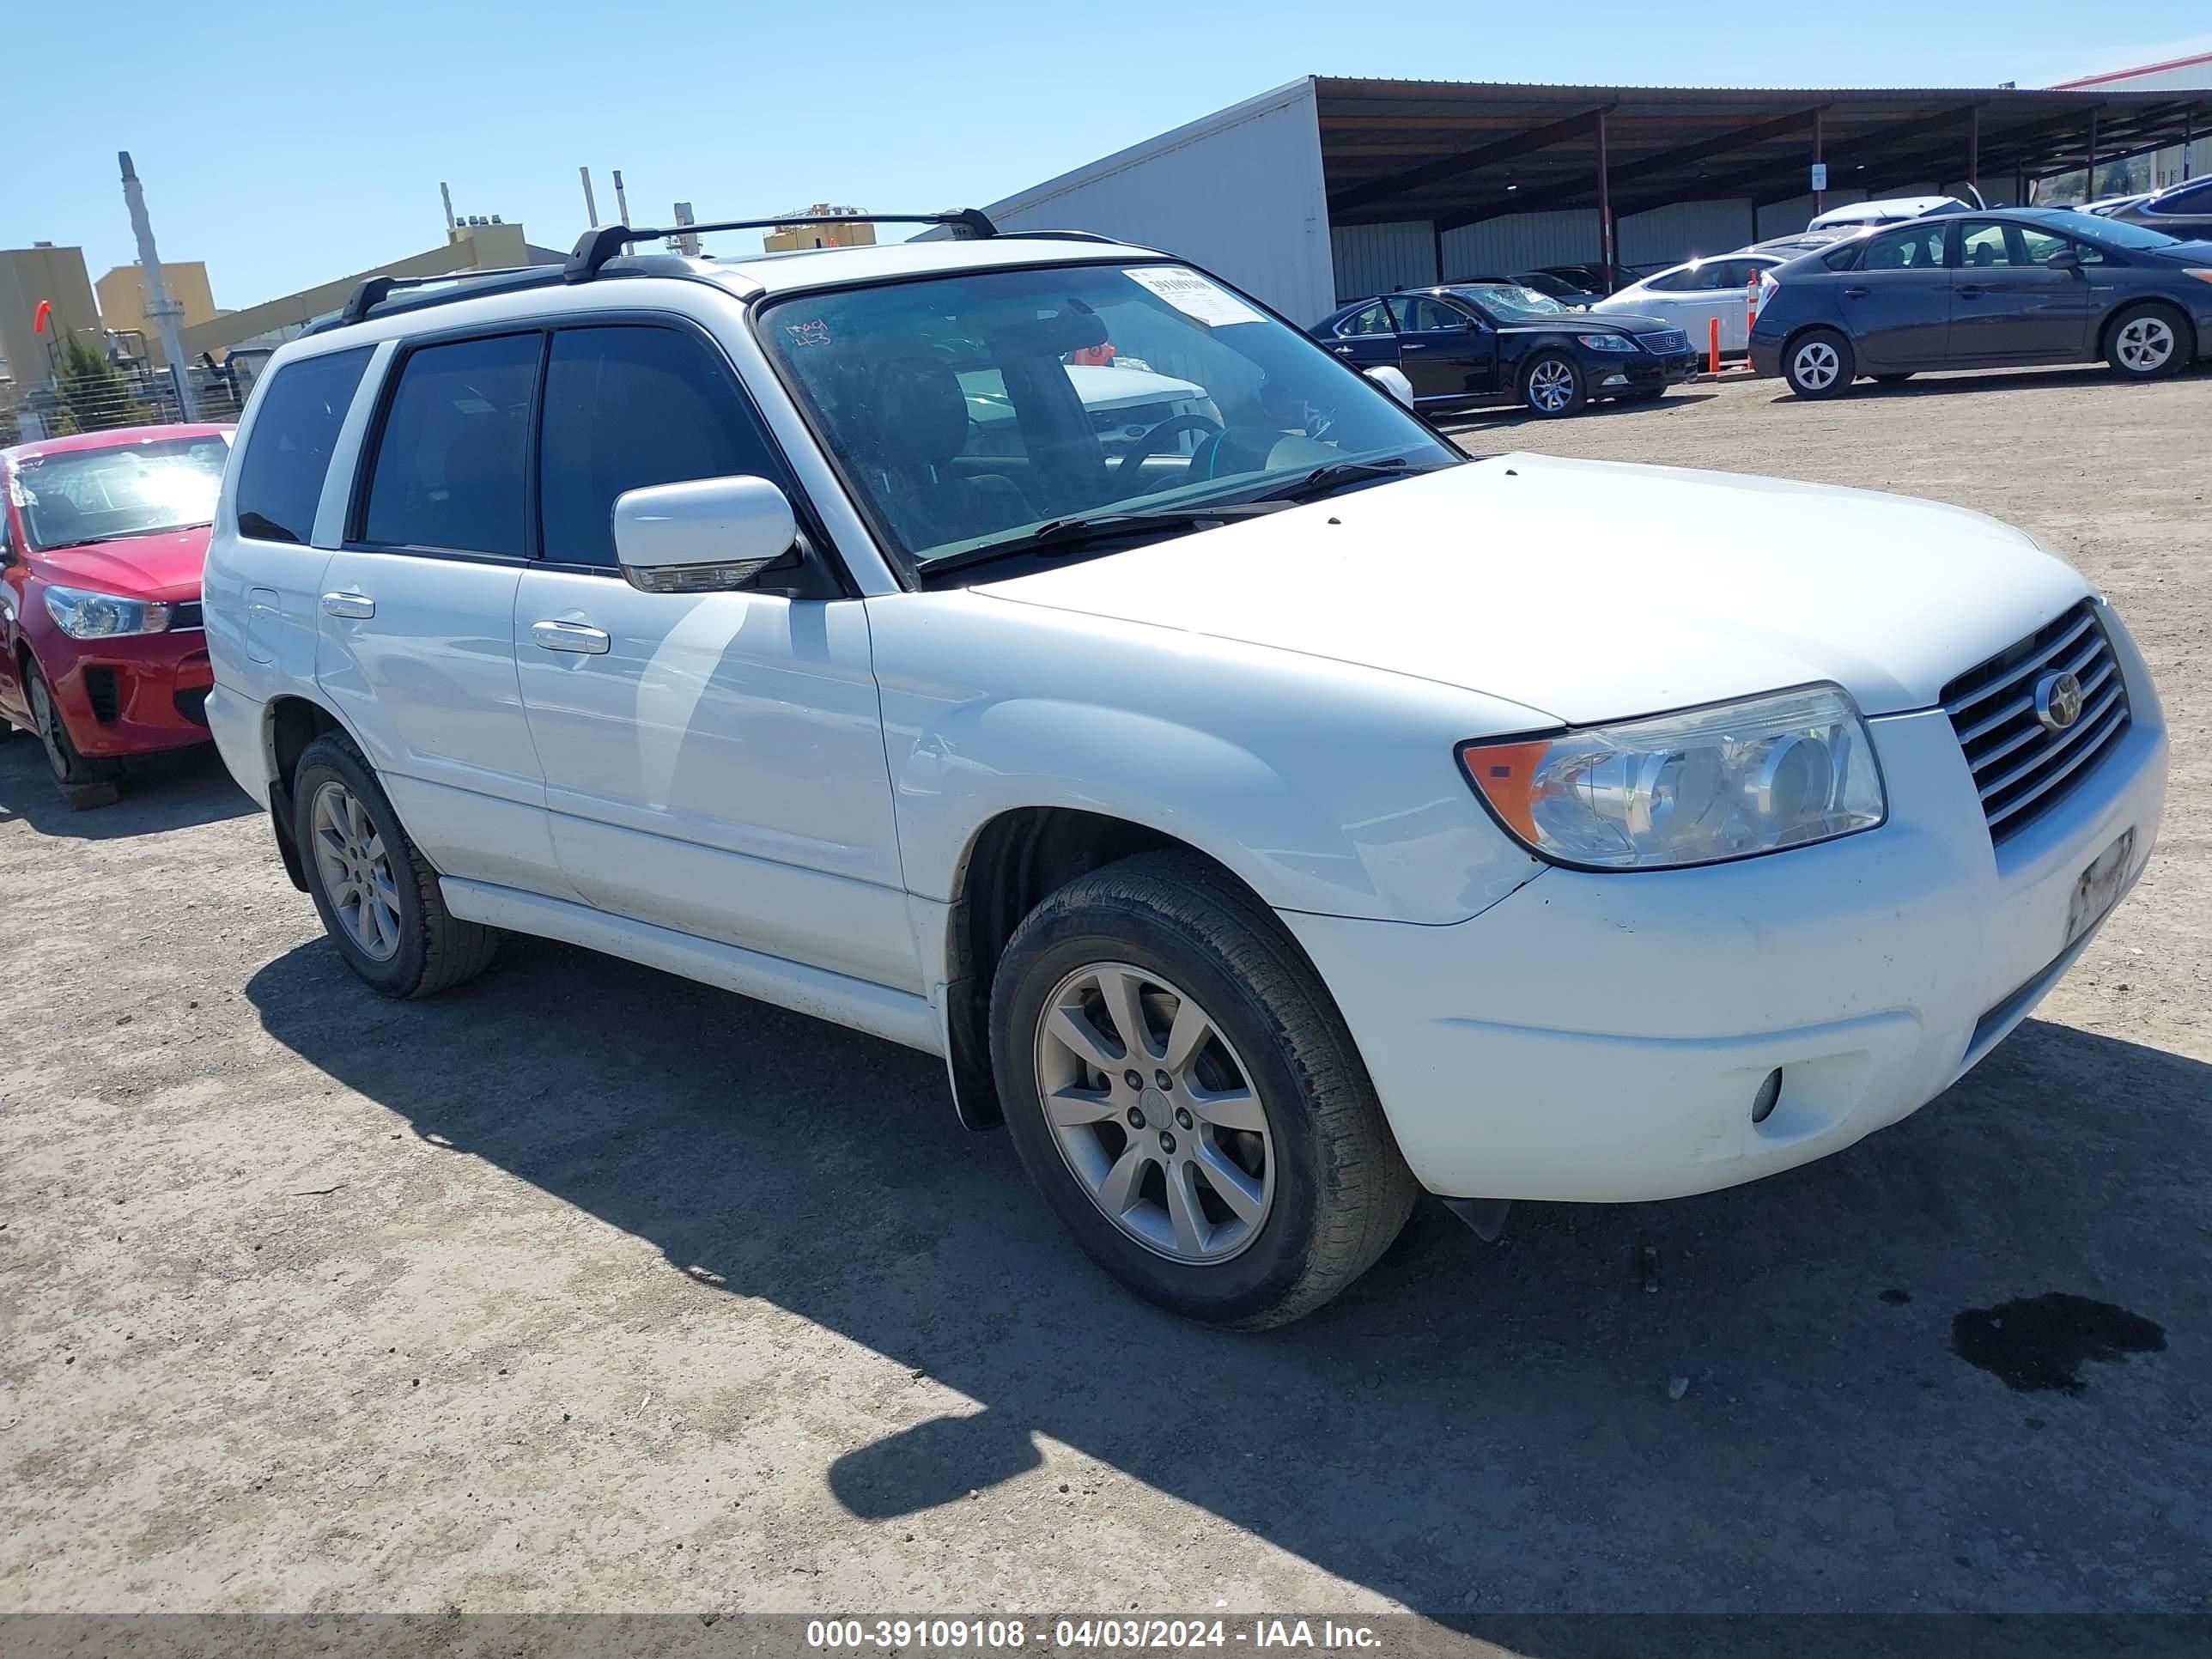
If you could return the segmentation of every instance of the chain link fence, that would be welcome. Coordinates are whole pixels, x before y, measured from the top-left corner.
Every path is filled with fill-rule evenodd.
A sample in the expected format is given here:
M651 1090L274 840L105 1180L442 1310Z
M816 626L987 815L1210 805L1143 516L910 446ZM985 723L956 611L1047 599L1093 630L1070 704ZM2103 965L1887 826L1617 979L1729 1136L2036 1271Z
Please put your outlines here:
M58 436L132 426L172 424L185 419L173 377L144 362L106 363L102 373L58 376L47 383L27 386L19 381L0 381L0 447ZM186 369L198 422L234 422L251 387L251 380L234 371L200 366Z

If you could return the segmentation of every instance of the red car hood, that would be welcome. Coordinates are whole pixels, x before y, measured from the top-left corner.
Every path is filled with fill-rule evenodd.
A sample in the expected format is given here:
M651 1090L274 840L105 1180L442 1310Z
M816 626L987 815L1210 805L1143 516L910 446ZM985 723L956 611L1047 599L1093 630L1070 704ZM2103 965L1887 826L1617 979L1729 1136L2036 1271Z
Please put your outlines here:
M204 526L82 546L44 550L33 556L46 580L131 598L171 601L197 599L200 593L211 527Z

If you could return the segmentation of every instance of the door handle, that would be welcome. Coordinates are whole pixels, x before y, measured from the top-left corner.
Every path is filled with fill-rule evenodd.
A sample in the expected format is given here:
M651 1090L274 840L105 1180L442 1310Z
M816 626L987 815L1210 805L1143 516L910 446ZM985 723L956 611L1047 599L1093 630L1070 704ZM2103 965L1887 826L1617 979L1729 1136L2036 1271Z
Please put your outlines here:
M611 639L606 631L581 623L550 619L535 622L532 630L533 640L539 647L551 651L593 655L608 653Z
M1863 285L1847 286L1843 291L1844 297L1855 299L1865 297L1871 292L1869 287Z
M1350 344L1337 344L1330 347L1331 351L1340 356L1348 357L1354 355L1356 348Z
M1425 343L1415 341L1407 341L1401 340L1399 348L1401 352L1409 351L1421 351L1430 349Z
M368 596L355 592L329 592L321 596L320 605L325 614L334 617L353 619L370 619L375 616L375 602Z
M1971 298L1978 297L1984 294L1986 290L1984 285L1976 283L1967 283L1960 286L1958 291L1961 297Z

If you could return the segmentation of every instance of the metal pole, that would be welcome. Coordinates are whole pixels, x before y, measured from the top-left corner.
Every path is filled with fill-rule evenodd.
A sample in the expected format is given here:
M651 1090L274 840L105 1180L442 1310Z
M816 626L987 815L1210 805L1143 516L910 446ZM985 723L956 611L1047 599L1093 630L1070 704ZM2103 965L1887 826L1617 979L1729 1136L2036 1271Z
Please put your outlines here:
M444 210L446 225L449 236L458 226L453 207L449 185L442 180L440 187Z
M198 419L197 404L186 375L179 321L183 308L169 297L141 185L129 152L118 152L124 192L137 243L146 299L145 313L155 324L166 360L174 380L181 418L187 422Z
M1816 167L1825 162L1824 147L1824 125L1823 111L1817 108L1814 112L1812 161ZM1814 191L1813 194L1814 214L1816 218L1825 209L1825 191Z
M612 179L616 194L619 222L627 226L629 222L624 185L621 170L616 168L612 173Z
M1446 280L1444 276L1443 234L1439 220L1432 218L1431 222L1431 226L1435 283L1440 285Z
M2095 199L2096 195L2095 179L2098 158L2099 131L2099 111L2094 107L2091 112L2088 131L2087 173L2083 200Z
M1968 182L1979 195L1979 105L1971 112L1968 167Z
M1610 197L1607 115L1601 108L1597 114L1595 132L1598 174L1598 207L1601 236L1601 258L1608 290L1614 285L1614 232Z
M594 229L600 224L597 214L593 189L588 166L580 166L580 173L586 209L588 225Z
M2185 116L2181 155L2181 179L2186 182L2191 176L2191 150L2194 141L2194 118L2193 111Z
M697 257L701 251L701 240L696 234L683 234L675 239L679 252L687 256ZM675 223L681 228L696 222L692 205L690 202L678 202L673 204Z

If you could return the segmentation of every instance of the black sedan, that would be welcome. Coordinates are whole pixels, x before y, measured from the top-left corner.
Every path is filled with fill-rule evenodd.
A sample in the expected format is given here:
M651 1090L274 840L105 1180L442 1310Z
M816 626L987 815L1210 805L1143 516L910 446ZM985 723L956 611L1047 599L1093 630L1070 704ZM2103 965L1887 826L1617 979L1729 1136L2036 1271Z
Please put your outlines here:
M1513 396L1540 417L1575 414L1591 398L1644 399L1658 398L1670 386L1695 376L1696 356L1684 331L1657 319L1574 312L1524 286L1481 283L1406 291L1349 304L1314 326L1311 332L1330 350L1362 370L1388 366L1405 374L1417 405L1439 407L1500 396Z
M1771 272L1749 340L1754 372L1783 376L1797 396L1815 398L1841 394L1861 375L1893 383L1918 372L2105 360L2124 378L2148 380L2178 372L2212 350L2212 242L2185 242L2135 225L2063 210L2023 209L1960 213L1911 222L1799 258Z

